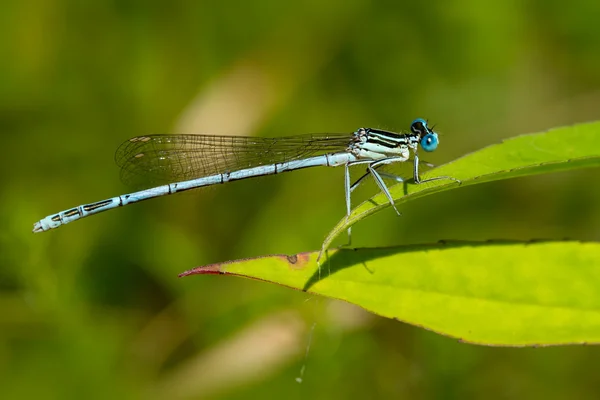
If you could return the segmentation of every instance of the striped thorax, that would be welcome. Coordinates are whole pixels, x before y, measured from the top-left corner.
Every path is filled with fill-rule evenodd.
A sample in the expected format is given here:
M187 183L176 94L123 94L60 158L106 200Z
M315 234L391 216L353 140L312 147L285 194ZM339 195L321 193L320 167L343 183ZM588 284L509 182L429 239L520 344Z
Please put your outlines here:
M391 157L408 160L410 155L410 148L415 149L419 141L419 135L415 134L402 134L369 128L361 128L354 133L354 140L350 147L350 152L360 159L367 159L378 160Z

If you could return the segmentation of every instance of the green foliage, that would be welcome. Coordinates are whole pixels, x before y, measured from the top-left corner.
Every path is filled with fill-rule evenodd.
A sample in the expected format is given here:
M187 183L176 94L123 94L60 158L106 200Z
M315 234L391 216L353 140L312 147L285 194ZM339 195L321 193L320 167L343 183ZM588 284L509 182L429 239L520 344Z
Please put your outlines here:
M248 277L351 302L379 315L399 320L468 342L490 345L514 346L600 343L600 244L575 242L452 242L440 244L373 249L343 249L328 252L328 258L320 267L316 266L317 253L304 253L293 256L272 256L213 265L188 271L184 275L220 273Z

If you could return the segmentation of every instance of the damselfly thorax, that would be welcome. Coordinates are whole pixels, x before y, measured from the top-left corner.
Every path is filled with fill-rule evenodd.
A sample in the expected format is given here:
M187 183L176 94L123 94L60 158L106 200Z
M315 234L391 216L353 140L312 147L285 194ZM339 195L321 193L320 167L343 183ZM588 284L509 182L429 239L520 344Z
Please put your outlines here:
M416 148L420 135L416 134L399 134L391 132L369 128L361 128L354 133L354 139L349 147L349 151L359 159L379 160L390 157L398 157L408 160L410 156L410 152L409 148Z

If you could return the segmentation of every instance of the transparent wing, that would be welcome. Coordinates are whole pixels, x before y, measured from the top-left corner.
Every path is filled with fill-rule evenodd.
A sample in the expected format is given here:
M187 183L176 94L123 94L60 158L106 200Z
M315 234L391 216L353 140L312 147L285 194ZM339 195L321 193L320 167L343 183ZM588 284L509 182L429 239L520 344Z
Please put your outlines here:
M275 138L181 134L182 135L152 135L136 137L124 142L116 151L115 160L121 171L121 179L125 184L137 187L157 185L181 181L258 166L295 160L323 154L346 151L352 139L352 134L313 134Z

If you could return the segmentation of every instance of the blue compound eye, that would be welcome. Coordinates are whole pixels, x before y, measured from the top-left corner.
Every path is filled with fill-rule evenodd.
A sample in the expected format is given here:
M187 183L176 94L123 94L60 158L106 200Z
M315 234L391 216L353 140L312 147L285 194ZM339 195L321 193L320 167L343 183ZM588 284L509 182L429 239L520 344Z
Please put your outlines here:
M420 144L424 151L430 152L434 151L437 148L439 141L436 133L429 133L424 136L421 140Z

